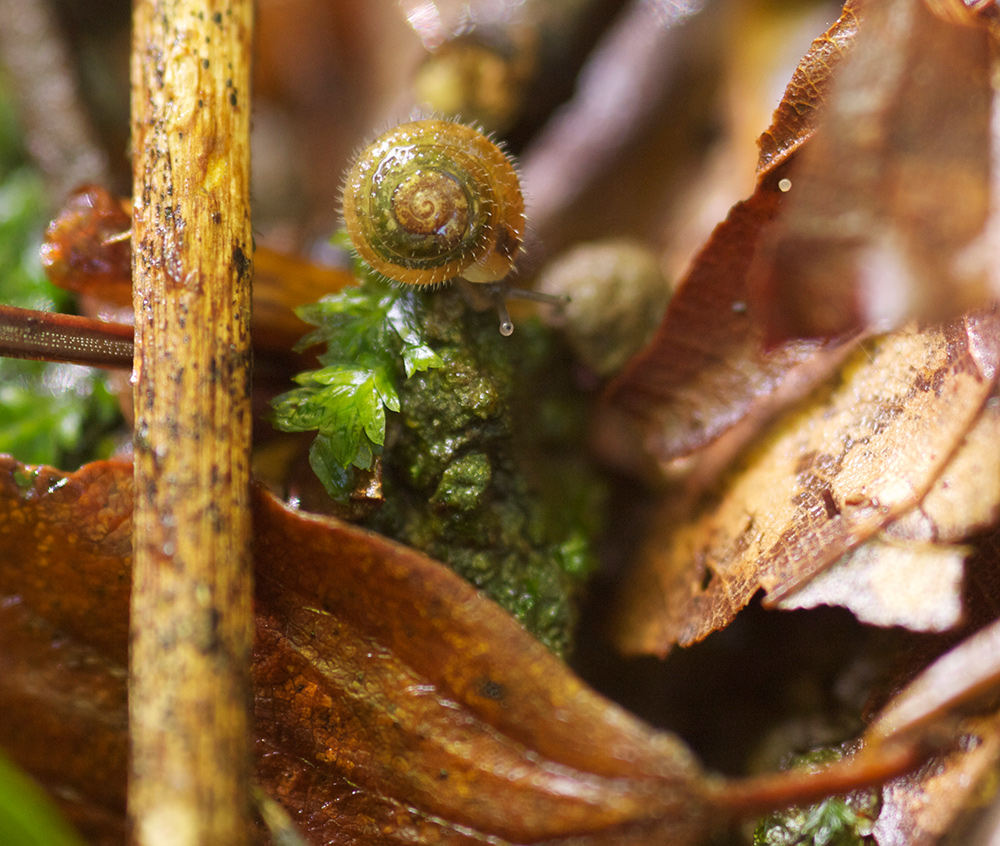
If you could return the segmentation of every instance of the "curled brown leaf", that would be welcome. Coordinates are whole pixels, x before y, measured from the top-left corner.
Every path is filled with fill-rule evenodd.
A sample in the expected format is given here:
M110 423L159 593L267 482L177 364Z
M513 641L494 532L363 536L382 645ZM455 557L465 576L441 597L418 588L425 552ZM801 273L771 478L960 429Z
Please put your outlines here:
M787 177L796 152L813 133L817 110L824 100L832 72L850 48L859 23L855 5L849 2L837 22L814 42L797 69L774 116L772 126L761 136L757 187L751 197L735 205L698 254L673 297L663 322L649 346L637 356L607 390L608 405L631 413L642 421L647 447L656 458L664 462L699 449L749 415L761 420L827 375L836 357L816 355L823 345L812 341L793 341L767 348L763 329L749 307L748 269L766 232L782 211L786 199L780 186Z
M785 170L779 168L761 181L752 197L736 205L724 222L718 225L670 303L664 320L650 345L631 361L622 374L610 385L606 397L608 405L631 413L642 421L649 450L663 462L704 446L746 415L755 403L765 402L794 369L811 361L821 345L812 341L792 342L774 349L765 349L763 335L747 309L746 269L764 230L781 208L782 195L777 185Z
M775 342L791 337L833 337L872 323L890 329L910 319L944 320L991 303L995 295L989 283L992 248L989 236L991 74L989 38L986 28L950 23L934 15L922 0L891 0L866 5L856 44L832 82L829 101L816 132L790 176L788 204L771 234L763 242L751 280L752 296Z
M813 133L817 119L817 112L826 100L834 71L852 48L858 30L861 3L848 0L838 20L824 33L815 40L793 74L772 119L772 125L758 139L759 151L758 174L765 174L789 158Z
M838 383L821 388L802 407L786 416L720 487L715 498L693 514L665 520L648 541L644 557L626 595L620 619L619 642L627 651L665 654L674 643L689 644L728 624L760 588L771 603L790 593L921 499L977 418L996 377L997 317L991 315L963 319L941 328L907 329L860 347L844 366Z

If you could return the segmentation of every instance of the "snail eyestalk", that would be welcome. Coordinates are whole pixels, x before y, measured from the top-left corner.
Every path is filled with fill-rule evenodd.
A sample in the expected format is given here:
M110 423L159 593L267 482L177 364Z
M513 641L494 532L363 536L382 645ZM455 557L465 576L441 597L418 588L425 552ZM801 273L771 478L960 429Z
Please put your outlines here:
M513 334L514 328L507 306L507 301L513 299L536 302L551 306L555 308L561 308L570 302L570 296L559 294L552 294L509 286L503 283L496 283L489 286L491 302L497 310L500 321L499 330L502 335L507 337ZM466 286L464 290L468 291L472 286Z
M507 337L513 334L514 328L513 323L510 317L505 301L502 299L497 302L498 315L500 320L499 327L500 334Z
M506 288L506 299L518 299L542 303L556 307L564 306L571 301L570 296L565 294L552 294L528 289L516 288Z

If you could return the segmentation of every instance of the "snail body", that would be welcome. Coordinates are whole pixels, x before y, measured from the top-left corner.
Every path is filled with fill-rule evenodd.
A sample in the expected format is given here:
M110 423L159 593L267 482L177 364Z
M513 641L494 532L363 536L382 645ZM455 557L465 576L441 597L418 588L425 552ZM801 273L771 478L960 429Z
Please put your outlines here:
M436 119L406 122L382 134L359 155L347 175L343 200L344 223L358 254L372 269L390 279L408 285L433 286L459 277L474 283L500 282L512 269L523 239L525 225L524 204L516 171L504 152L486 136L467 125Z

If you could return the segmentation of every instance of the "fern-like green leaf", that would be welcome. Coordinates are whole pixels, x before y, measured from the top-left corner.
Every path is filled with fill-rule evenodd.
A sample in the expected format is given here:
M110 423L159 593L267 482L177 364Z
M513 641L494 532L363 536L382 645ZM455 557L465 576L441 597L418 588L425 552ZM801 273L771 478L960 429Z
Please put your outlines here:
M295 380L300 386L276 398L272 404L274 425L285 432L317 431L318 435L310 451L310 463L332 498L346 500L354 483L353 468L370 469L374 456L379 455L385 439L386 410L399 412L398 381L418 371L441 366L441 360L423 338L421 292L392 287L362 272L362 284L327 297L297 311L303 319L317 327L298 344L299 350L322 343L327 347L318 357L323 367L297 375Z

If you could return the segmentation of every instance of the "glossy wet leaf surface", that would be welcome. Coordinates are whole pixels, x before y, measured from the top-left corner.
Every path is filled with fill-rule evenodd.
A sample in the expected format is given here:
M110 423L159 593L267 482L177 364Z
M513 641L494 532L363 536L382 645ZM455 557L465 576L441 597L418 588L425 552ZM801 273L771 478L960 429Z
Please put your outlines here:
M669 735L652 731L589 689L507 615L443 566L396 544L334 520L297 514L258 489L254 501L257 578L257 634L254 664L258 775L263 789L280 800L314 843L434 843L558 841L636 843L668 833L673 843L693 842L705 825L701 775L685 747ZM124 662L126 645L131 465L99 463L70 476L44 469L33 473L7 458L0 476L0 590L6 597L0 615L5 632L0 702L9 716L0 730L3 746L44 781L76 797L66 809L85 833L113 843L120 830L125 768Z

